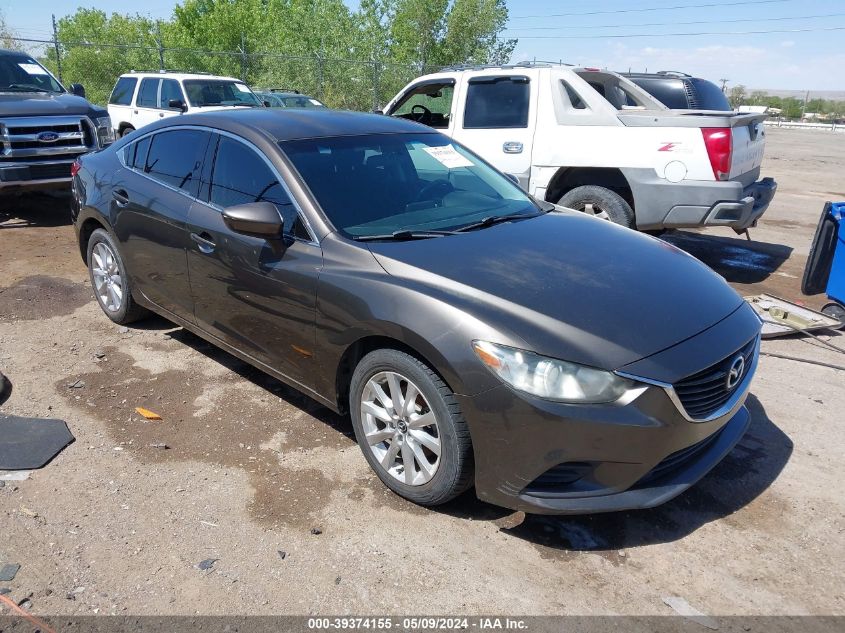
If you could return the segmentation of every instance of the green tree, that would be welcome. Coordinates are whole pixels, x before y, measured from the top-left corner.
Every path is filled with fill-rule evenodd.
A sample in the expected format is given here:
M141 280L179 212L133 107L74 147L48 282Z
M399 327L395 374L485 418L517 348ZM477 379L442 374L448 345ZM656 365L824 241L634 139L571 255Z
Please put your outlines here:
M746 99L746 90L745 86L740 84L732 87L729 92L728 98L730 103L733 108L737 108L739 106L744 104Z

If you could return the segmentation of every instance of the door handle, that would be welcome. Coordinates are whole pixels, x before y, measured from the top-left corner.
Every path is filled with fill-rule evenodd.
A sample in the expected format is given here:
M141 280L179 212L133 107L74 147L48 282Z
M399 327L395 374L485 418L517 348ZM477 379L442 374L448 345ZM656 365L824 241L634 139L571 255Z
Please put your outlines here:
M136 109L134 110L133 111L134 114L138 114L138 110Z
M122 189L117 189L112 192L112 196L116 203L120 207L124 207L128 205L130 201L128 195L126 191Z
M159 117L163 118L166 115L163 112L161 113L159 113Z
M502 148L504 153L509 154L517 154L522 153L523 149L523 143L519 142L505 142Z
M216 249L216 243L212 240L210 235L206 233L198 234L192 232L190 235L191 239L197 244L200 251L205 254L210 254Z

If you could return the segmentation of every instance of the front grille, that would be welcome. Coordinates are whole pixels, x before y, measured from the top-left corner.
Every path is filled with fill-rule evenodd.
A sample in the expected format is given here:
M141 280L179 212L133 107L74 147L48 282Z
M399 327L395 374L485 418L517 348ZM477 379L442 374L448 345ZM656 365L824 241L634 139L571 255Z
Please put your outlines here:
M533 481L525 488L524 493L531 494L558 492L564 491L567 487L583 478L593 470L594 465L586 462L565 462L554 467L548 470Z
M701 419L707 417L716 411L729 400L741 383L752 365L756 342L756 337L741 348L717 363L678 382L674 385L674 389L682 405L689 416L695 419ZM742 373L731 388L728 387L728 375L734 362L740 354L744 360Z
M45 116L41 117L13 117L0 119L0 160L18 162L71 159L96 148L96 139L87 118L76 116ZM52 133L56 138L50 141L40 140L38 136L46 132Z
M720 430L708 437L688 447L679 450L669 455L637 482L636 487L641 487L651 483L669 475L709 447L717 439L721 432L721 428Z

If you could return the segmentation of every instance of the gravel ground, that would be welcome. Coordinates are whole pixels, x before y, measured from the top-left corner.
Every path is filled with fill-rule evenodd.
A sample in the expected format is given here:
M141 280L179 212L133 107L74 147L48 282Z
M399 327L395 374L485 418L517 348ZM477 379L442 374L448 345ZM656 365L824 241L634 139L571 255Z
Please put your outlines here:
M662 598L679 595L705 614L845 614L843 559L845 437L835 423L845 406L842 371L763 356L748 403L754 420L748 434L724 462L688 493L654 510L570 518L527 517L481 503L470 493L438 510L421 509L390 494L369 470L351 438L351 423L168 322L156 318L127 329L111 324L94 302L62 197L34 196L0 199L0 367L14 385L4 413L66 419L77 440L45 468L0 488L0 561L22 565L14 580L0 585L37 614L437 614L671 614ZM676 233L668 238L710 264L745 294L764 291L800 300L800 277L823 201L845 199L843 138L819 132L772 129L763 173L779 180L780 192L749 242L727 230ZM797 338L765 342L764 350L845 365L841 355ZM161 413L163 421L147 421L133 412L137 405Z

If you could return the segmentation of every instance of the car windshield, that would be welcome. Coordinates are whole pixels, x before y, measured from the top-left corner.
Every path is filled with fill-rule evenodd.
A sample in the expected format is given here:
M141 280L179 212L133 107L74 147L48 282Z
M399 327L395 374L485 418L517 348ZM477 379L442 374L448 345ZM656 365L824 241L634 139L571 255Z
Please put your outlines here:
M261 102L245 84L239 81L231 80L192 79L183 81L184 88L190 103L193 107L222 106L262 106Z
M279 96L280 101L284 104L284 107L291 108L325 108L326 106L316 99L303 95L298 95L294 96Z
M313 193L332 224L345 236L360 239L376 236L389 236L396 232L452 231L490 219L516 215L533 216L539 212L538 207L516 184L443 135L428 133L413 133L322 138L280 142L281 146Z
M65 92L59 83L49 74L47 70L32 58L14 55L16 56L0 56L0 92L40 92L61 93Z

